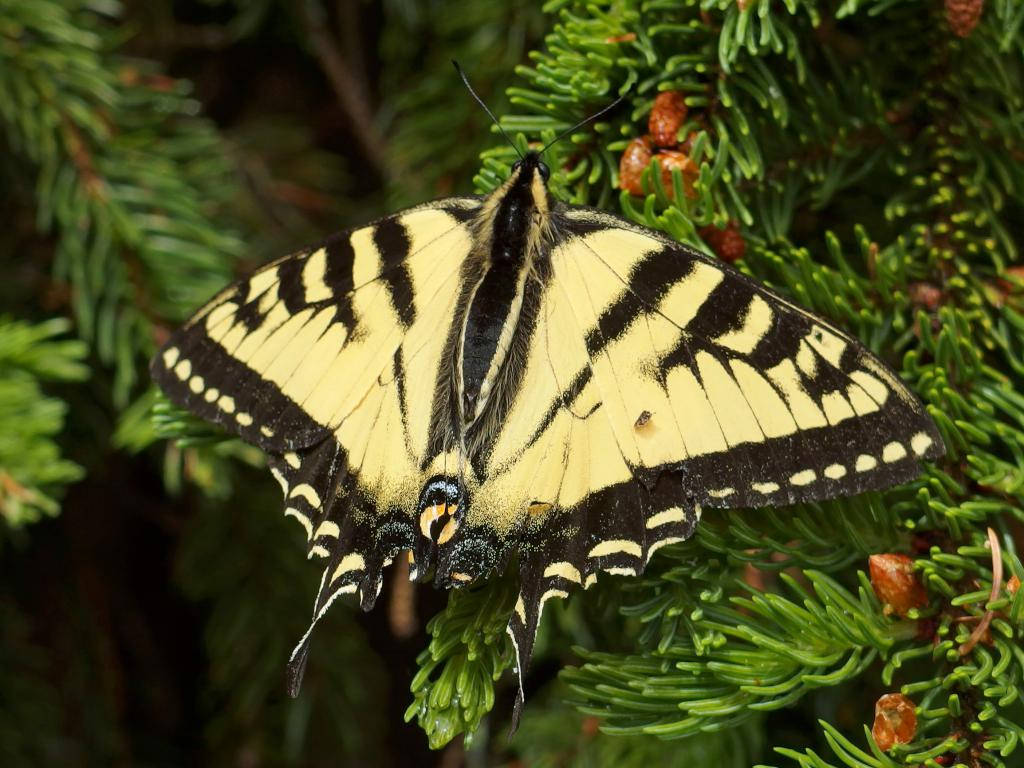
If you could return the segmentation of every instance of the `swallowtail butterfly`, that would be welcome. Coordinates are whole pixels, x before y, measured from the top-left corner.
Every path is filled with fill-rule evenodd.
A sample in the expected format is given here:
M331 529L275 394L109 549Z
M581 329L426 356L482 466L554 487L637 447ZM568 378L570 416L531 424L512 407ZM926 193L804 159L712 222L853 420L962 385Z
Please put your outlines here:
M784 505L886 488L917 476L920 461L943 455L942 440L923 406L894 373L848 334L707 255L604 211L559 203L547 190L549 170L535 151L518 160L504 184L485 197L455 197L430 202L350 230L274 262L221 292L170 338L152 361L152 376L172 401L264 450L284 494L285 511L306 530L309 554L326 561L309 631L339 595L355 592L368 611L381 590L383 568L397 557L409 558L411 578L445 588L470 585L515 560L522 586L507 628L516 649L521 688L544 603L595 583L598 573L641 574L656 549L692 536L703 509ZM290 688L297 692L309 647L308 631L290 659Z

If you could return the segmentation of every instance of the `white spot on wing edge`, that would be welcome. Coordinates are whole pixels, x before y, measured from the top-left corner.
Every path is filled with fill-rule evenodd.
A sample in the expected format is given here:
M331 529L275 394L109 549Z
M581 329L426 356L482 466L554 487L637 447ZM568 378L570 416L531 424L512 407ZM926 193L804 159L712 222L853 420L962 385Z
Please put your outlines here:
M307 539L312 538L312 526L311 522L307 516L297 509L289 507L284 512L285 516L289 516L293 517L300 522L306 531Z
M304 498L315 508L319 508L321 504L321 500L318 494L312 486L305 483L294 486L289 495L289 498L300 497Z
M614 567L612 568L608 568L602 569L607 573L614 575L629 576L636 576L636 569L629 567Z
M932 445L934 440L924 432L919 432L913 436L910 442L911 448L917 456L923 456Z
M233 413L235 409L235 402L233 398L229 396L221 396L218 401L217 404L220 409L227 413Z
M195 375L189 379L189 389L195 394L202 392L205 387L205 381L201 376Z
M858 472L862 472L871 470L877 467L878 462L875 458L867 454L860 454L856 460L855 469Z
M340 534L340 529L337 524L328 520L324 520L317 528L314 534L314 538L318 538L322 536L327 536L333 538L338 538Z
M824 469L823 473L827 478L835 480L841 479L843 477L847 474L847 470L844 465L836 463L830 465Z
M284 494L287 494L288 484L282 472L272 466L271 471L272 475L281 487Z
M182 359L174 368L174 372L181 381L184 382L190 377L192 369L191 362L187 359Z
M651 529L675 522L683 522L685 519L685 513L681 507L671 507L648 518L645 525L647 529Z
M243 412L239 412L236 416L236 420L240 425L244 427L251 426L253 422L253 418L249 413Z
M548 565L543 574L543 578L559 577L577 583L582 583L582 578L579 570L570 563L565 561L553 563Z
M588 557L593 558L620 553L625 553L634 555L638 557L643 553L639 544L633 541L619 539L621 540L608 540L600 543L593 547L588 554Z
M719 499L725 498L735 493L735 489L731 487L724 488L718 489L708 491L708 497Z
M780 488L779 484L774 482L756 482L751 484L751 488L758 493L769 494L778 491Z
M365 561L362 555L357 552L352 552L342 558L331 577L332 582L340 576L355 571L365 569Z
M882 458L885 463L893 463L907 457L907 452L903 444L897 441L892 441L883 448Z
M568 597L568 592L560 589L549 589L543 593L540 599L538 607L538 622L544 606L545 602L552 598L558 597L556 598L564 599Z
M811 469L806 469L792 475L789 479L790 484L798 486L803 486L808 485L816 480L817 476L815 471Z
M164 351L162 358L164 365L167 369L171 369L177 361L180 353L178 347L171 347Z
M681 542L685 540L683 537L668 537L653 543L649 546L646 559L646 562L649 562L654 553L662 547Z
M299 459L297 454L293 452L288 452L283 454L283 458L288 465L294 469L298 469L301 465L301 461Z

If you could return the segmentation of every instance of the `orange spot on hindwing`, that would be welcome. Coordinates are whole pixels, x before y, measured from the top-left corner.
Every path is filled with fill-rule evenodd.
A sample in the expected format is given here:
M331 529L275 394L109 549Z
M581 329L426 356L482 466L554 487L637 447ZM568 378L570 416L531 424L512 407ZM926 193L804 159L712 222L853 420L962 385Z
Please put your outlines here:
M534 502L529 505L527 511L529 516L533 517L542 515L549 511L554 506L550 503L542 502Z
M434 524L441 520L447 519L437 541L443 543L454 534L454 528L448 533L447 538L441 539L453 524L457 529L457 524L453 516L457 509L457 505L445 503L436 503L426 507L420 515L420 530L423 536L430 539L434 538L433 532Z

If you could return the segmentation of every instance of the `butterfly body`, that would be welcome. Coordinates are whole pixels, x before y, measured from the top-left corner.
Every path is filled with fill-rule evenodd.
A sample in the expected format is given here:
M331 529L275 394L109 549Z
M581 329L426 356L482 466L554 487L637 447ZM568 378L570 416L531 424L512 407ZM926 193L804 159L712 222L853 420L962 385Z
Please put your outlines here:
M690 537L703 508L789 504L887 487L917 475L920 461L942 455L941 438L920 403L890 370L844 332L715 260L656 233L599 211L559 203L547 192L547 167L530 152L491 196L438 200L341 234L272 264L224 291L175 334L153 360L152 374L172 400L264 449L284 492L286 511L306 529L310 555L327 558L312 624L340 594L358 593L364 608L371 607L380 590L382 569L398 556L409 557L411 578L445 587L468 585L515 559L523 586L509 625L521 671L528 662L544 602L594 583L598 573L639 574L657 548ZM292 688L297 688L309 645L309 631L292 657Z

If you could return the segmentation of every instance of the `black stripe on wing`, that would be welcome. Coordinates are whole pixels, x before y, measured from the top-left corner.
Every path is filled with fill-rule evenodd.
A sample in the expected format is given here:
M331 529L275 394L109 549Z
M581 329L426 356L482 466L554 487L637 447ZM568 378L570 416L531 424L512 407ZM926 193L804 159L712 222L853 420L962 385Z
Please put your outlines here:
M209 338L201 327L192 327L174 336L152 360L150 370L153 379L173 403L268 451L291 451L317 444L329 436L330 431L307 415L303 409L255 371L237 360ZM267 434L267 414L288 414L286 419L277 418L274 432Z
M408 329L415 320L415 308L413 297L412 280L404 263L410 254L411 241L405 227L398 217L382 220L375 228L373 234L374 242L381 255L384 269L382 279L389 293L391 303L404 327Z

